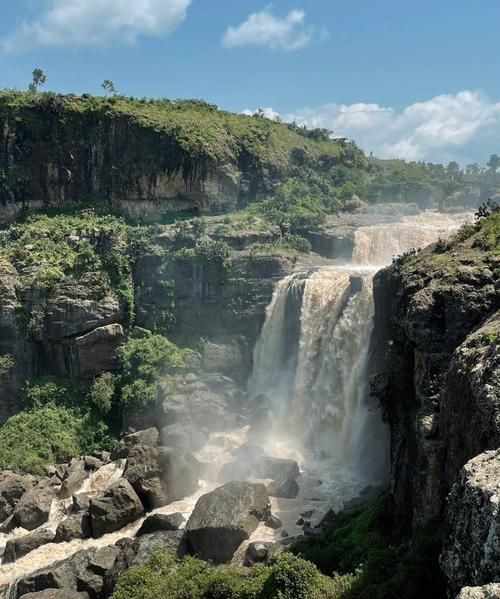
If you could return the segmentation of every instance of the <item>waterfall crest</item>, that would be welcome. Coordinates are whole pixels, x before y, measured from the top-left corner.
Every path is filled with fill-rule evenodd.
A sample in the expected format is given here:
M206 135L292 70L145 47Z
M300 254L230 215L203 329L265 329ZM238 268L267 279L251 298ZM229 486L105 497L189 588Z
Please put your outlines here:
M412 248L419 248L448 236L466 220L466 216L426 213L413 217L407 217L402 223L364 227L356 231L352 265L330 266L291 275L281 281L268 308L265 323L254 353L254 369L249 384L250 394L267 394L274 409L272 437L285 438L301 453L309 452L314 461L328 460L332 467L348 472L350 476L367 483L382 483L388 479L388 430L382 420L379 407L369 396L370 339L373 328L374 310L372 292L373 277L378 268L391 262L392 258Z

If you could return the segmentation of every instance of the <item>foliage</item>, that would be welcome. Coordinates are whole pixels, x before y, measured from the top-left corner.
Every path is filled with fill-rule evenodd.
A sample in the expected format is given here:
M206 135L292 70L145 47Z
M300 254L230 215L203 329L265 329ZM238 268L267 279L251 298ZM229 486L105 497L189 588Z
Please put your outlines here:
M139 337L130 337L118 350L118 354L122 367L122 373L121 400L123 405L136 408L150 404L156 400L161 379L170 369L184 366L184 359L189 350L182 350L163 336L149 333L145 336Z
M111 80L107 79L105 79L102 84L101 86L104 91L106 95L111 94L112 96L116 96L118 92L114 84Z
M14 469L41 474L44 464L54 463L89 450L101 443L103 439L99 438L103 431L89 415L82 415L77 411L54 403L50 403L39 407L23 411L12 417L0 428L0 467Z
M13 358L9 353L5 355L0 355L0 382L7 378L10 372L15 366L15 362Z
M355 574L351 589L342 596L346 599L390 599L394 597L404 597L408 599L417 599L421 597L440 598L445 599L445 587L438 561L441 544L441 528L433 521L415 534L411 547L405 548L401 546L402 536L394 522L391 498L386 495L352 511L335 515L330 520L324 534L318 537L307 537L300 541L292 548L293 552L315 563L322 572L328 574L335 572Z
M160 551L155 554L147 565L132 567L121 576L111 599L340 599L341 595L354 581L355 577L331 580L321 575L313 565L291 554L286 553L280 554L269 566L256 566L247 572L236 566L227 566L215 567L208 563L193 557L186 557L179 562L172 553Z
M111 411L116 391L117 383L116 377L113 373L107 372L103 372L94 379L89 391L89 399L92 405L99 410L102 414L107 414Z
M31 93L37 93L39 86L43 86L46 82L47 77L41 68L35 68L32 73L32 81L29 85L28 90Z
M311 251L311 244L309 240L299 235L293 234L285 234L278 244L279 246L302 253L306 253Z
M484 203L479 206L477 211L476 211L475 215L477 219L486 218L490 216L496 212L500 212L500 205L495 201L490 198Z

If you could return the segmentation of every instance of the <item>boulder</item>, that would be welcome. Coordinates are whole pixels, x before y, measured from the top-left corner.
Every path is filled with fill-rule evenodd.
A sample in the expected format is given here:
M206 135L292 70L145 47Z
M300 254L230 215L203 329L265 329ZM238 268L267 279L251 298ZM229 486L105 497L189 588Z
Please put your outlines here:
M155 514L146 518L141 527L137 533L137 537L160 531L175 531L180 529L185 522L184 516L180 513L176 513L172 514Z
M276 516L275 515L271 515L266 519L265 524L268 528L275 529L275 530L281 528L283 525L282 521Z
M0 533L3 534L7 534L11 533L14 529L18 527L18 524L14 516L15 515L10 515L0 526Z
M463 468L449 496L445 517L445 537L441 559L441 565L452 591L457 593L465 586L480 586L494 581L499 582L500 547L500 512L498 500L500 492L500 449L483 453L469 461Z
M171 447L193 452L197 451L200 449L207 443L208 437L205 433L192 426L180 423L176 423L163 427L161 431L161 444L167 447Z
M82 460L73 460L68 469L67 475L64 479L59 493L59 498L64 499L71 497L81 486L88 476L88 472L85 467L85 462Z
M214 563L224 563L229 561L240 544L254 532L260 521L265 521L270 515L270 500L264 485L241 482L230 482L201 497L197 503L186 527L187 545L190 552Z
M49 530L41 530L31 534L8 540L5 549L3 557L3 563L11 563L41 546L45 544L50 543L54 540L54 533Z
M88 512L79 512L79 513L71 515L60 523L57 528L54 541L57 543L69 541L75 539L83 539L90 538L92 534L90 523L90 518Z
M184 536L184 531L160 531L155 533L144 535L136 539L133 544L134 556L130 565L141 565L147 563L151 558L152 553L159 550L169 550L181 556L183 552L182 547Z
M254 463L258 461L258 459L263 457L265 453L264 449L259 445L250 441L248 441L243 444L232 451L232 455L238 458L238 460L243 461L249 463Z
M257 476L264 479L271 479L284 481L296 479L300 474L299 466L295 460L277 458L266 456L256 462L255 471Z
M31 489L24 493L17 505L14 512L15 519L20 526L28 530L34 530L43 524L48 521L52 502L54 496L53 491L48 487L42 489L38 487Z
M146 509L153 509L192 494L198 487L198 482L200 471L200 464L191 454L178 449L162 447L150 447L138 445L131 448L127 462L127 466L124 476L131 484L143 503Z
M23 495L28 491L33 488L36 480L33 476L27 475L20 475L9 471L0 472L0 496L12 507L14 507Z
M299 485L295 480L291 479L287 479L284 481L274 481L267 486L268 495L272 497L292 499L296 498L299 492Z
M38 592L34 593L30 593L23 595L23 599L88 599L88 594L68 589L57 589L51 588Z
M490 584L480 587L465 587L461 590L456 599L500 599L500 583L493 583L495 584Z
M0 496L0 522L4 521L11 516L14 510L14 509L7 499L1 495Z
M106 490L95 498L91 498L89 509L92 534L93 538L98 538L105 534L116 531L143 516L144 510L140 500L136 493L128 481L124 479L120 479Z
M160 436L158 429L155 427L150 427L150 428L143 430L131 433L123 437L122 442L126 446L135 446L140 445L148 447L156 447L158 444Z
M80 493L72 496L72 502L71 511L77 513L83 511L88 511L90 503L91 493Z
M249 544L246 555L246 561L250 563L264 562L268 557L270 544L263 542L253 542Z

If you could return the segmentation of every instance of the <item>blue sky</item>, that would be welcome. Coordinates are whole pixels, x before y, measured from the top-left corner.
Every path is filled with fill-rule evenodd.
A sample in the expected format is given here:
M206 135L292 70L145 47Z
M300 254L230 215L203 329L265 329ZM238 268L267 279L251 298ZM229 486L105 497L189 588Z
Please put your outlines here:
M0 0L0 86L25 88L35 65L44 69L48 76L47 88L57 91L100 93L101 80L109 78L128 96L202 97L232 111L265 107L268 114L333 129L336 133L353 137L364 149L382 156L401 156L410 159L475 161L486 162L489 153L500 152L500 55L498 37L500 22L500 0L398 0L343 2L332 0L278 0L271 3L251 0L16 0Z

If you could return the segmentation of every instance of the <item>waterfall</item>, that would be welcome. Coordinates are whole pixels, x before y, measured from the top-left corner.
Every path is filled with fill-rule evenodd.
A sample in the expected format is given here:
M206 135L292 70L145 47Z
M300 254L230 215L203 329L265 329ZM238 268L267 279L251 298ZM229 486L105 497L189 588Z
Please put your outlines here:
M290 275L279 283L267 311L264 325L254 353L254 369L249 384L251 395L264 394L270 398L273 408L271 437L286 438L300 452L310 452L314 461L323 460L363 482L380 484L388 478L388 433L380 415L380 409L370 397L368 386L371 336L374 312L372 289L373 277L378 268L390 263L392 257L413 248L420 248L440 238L445 238L465 221L464 214L449 216L426 212L418 217L410 217L398 224L363 227L356 231L352 266L329 266Z

